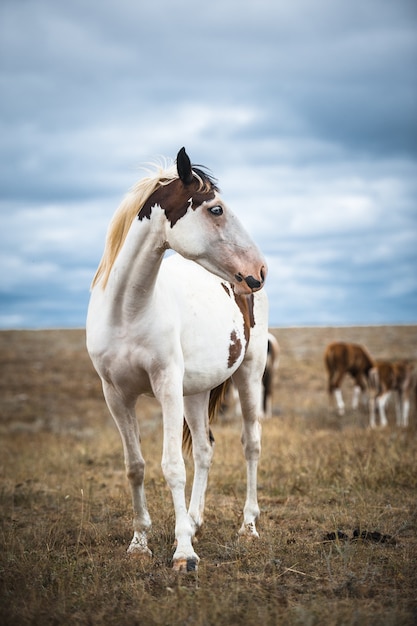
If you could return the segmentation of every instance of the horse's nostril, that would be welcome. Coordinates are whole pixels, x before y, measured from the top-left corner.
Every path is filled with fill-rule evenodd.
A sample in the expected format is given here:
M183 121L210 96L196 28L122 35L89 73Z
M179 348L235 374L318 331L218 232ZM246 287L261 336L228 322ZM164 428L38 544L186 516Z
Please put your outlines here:
M250 275L245 278L245 281L251 289L255 289L260 287L261 285L260 281L259 281L252 276Z
M265 269L263 266L260 271L260 275L263 283L265 280Z
M241 274L235 274L235 277L238 282L242 282L243 278Z

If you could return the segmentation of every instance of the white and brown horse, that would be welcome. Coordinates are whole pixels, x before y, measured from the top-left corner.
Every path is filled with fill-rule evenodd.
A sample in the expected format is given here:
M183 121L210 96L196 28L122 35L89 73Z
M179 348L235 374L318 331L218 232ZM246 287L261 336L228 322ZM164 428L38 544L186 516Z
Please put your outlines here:
M417 391L417 373L416 364L409 360L405 360L385 361L377 361L370 372L370 397L369 401L370 419L370 428L376 428L376 408L378 409L381 427L386 427L388 423L385 410L386 404L391 395L395 393L396 415L396 422L398 427L407 427L409 422L410 402L412 392Z
M263 256L219 194L217 185L204 169L193 167L185 151L181 149L173 166L139 182L120 205L109 227L103 256L93 281L87 320L87 349L101 380L107 405L119 429L123 445L126 470L131 489L134 516L133 523L134 535L127 552L149 556L148 535L151 524L144 491L145 462L141 452L139 426L135 412L136 399L142 394L153 394L161 404L163 425L162 471L172 494L175 516L175 549L172 566L179 571L196 570L199 559L191 542L202 524L206 486L213 453L209 428L209 403L212 390L218 389L232 376L239 390L243 414L242 441L247 467L247 488L240 536L257 537L256 520L259 514L257 498L257 468L261 445L260 438L261 392L267 354L268 304L263 287L267 269ZM194 465L194 476L189 506L185 496L186 471L182 450L184 417L191 434ZM164 258L168 248L179 253Z
M373 360L366 348L358 344L346 342L333 342L328 345L324 354L324 360L328 375L328 391L330 396L334 396L339 415L344 415L345 411L345 405L341 389L342 382L347 373L353 378L355 386L353 391L352 404L353 410L358 407L361 392L367 392L369 385L369 373L374 364Z
M279 365L280 351L280 347L278 341L272 333L268 333L267 355L267 359L262 381L262 415L263 419L268 419L272 417L273 391ZM223 415L227 415L231 418L241 417L241 411L238 391L233 383L233 379L230 379L230 384L226 387L220 410Z

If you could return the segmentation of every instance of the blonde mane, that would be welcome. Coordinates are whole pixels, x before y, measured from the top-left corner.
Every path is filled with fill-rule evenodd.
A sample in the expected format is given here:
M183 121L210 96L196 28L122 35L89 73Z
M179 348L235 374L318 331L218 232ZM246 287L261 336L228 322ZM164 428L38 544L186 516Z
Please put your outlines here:
M178 177L177 171L175 165L165 169L159 166L154 175L143 178L139 182L135 184L122 201L115 213L109 225L107 233L104 251L103 255L92 282L91 289L102 279L102 284L103 288L106 286L110 272L117 257L124 243L131 225L134 220L149 197L160 187L168 184Z
M95 287L102 280L102 287L105 288L113 265L124 243L132 223L148 199L157 189L170 183L179 177L175 163L165 167L155 165L156 171L152 176L145 177L135 184L122 201L115 213L109 225L103 255L92 282L91 288ZM195 167L192 172L199 183L199 191L208 190L212 188L217 189L214 179L205 172Z

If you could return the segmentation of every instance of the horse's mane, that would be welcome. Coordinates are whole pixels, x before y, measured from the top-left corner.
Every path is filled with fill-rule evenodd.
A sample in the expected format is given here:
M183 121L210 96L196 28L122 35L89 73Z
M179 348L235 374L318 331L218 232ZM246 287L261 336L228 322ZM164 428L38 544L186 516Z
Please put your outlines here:
M109 225L103 255L92 282L91 289L101 280L103 288L106 286L112 267L124 243L131 225L133 221L152 194L159 188L169 184L178 177L176 163L164 167L156 165L154 175L147 176L136 183L126 195L117 209ZM214 190L218 190L215 179L207 172L206 168L199 169L203 166L192 166L193 173L199 184L198 191L202 192Z

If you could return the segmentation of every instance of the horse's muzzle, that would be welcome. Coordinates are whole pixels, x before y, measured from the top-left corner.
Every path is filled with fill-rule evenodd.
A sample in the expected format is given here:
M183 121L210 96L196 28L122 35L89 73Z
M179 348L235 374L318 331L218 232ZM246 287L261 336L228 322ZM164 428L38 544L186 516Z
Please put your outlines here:
M259 279L258 279L251 275L244 277L241 273L235 274L235 278L238 283L245 282L251 291L256 291L262 288L265 280L266 272L264 265L260 270Z

